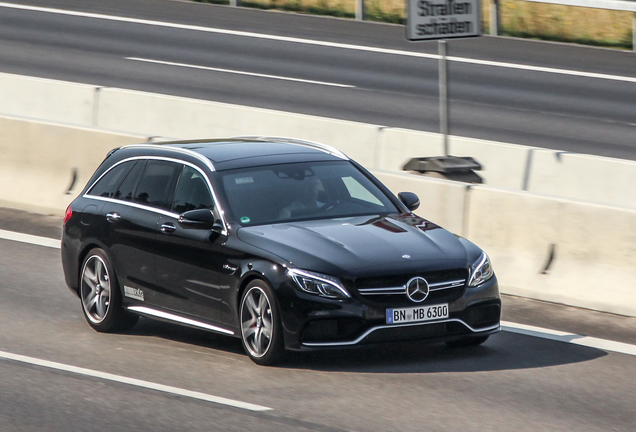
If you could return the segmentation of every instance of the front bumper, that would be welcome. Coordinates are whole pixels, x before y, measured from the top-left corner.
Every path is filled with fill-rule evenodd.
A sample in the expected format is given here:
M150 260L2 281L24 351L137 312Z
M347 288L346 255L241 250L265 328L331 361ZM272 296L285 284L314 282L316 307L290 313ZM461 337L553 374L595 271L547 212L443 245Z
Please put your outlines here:
M330 301L301 295L290 301L282 299L281 306L286 348L292 350L315 350L341 348L404 341L447 341L493 334L500 331L501 303L496 276L480 286L464 289L461 296L448 302L449 314L447 318L422 322L399 324L386 324L386 309L399 306L390 304L381 305L369 302L359 296L346 301Z

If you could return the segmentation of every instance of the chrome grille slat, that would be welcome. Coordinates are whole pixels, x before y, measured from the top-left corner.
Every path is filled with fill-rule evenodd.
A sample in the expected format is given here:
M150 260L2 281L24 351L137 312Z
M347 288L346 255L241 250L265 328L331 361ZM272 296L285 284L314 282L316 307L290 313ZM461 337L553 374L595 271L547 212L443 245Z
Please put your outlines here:
M362 295L393 295L406 294L406 288L403 286L399 287L391 287L369 288L361 288L357 291ZM467 279L458 279L460 280L455 280L435 283L429 284L429 291L436 291L460 287L464 285Z

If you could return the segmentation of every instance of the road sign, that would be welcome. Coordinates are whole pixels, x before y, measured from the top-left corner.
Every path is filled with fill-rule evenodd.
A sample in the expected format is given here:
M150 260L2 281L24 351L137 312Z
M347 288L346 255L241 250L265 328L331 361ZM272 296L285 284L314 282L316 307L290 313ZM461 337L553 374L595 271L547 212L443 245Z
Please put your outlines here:
M438 39L461 38L477 36L481 35L481 9L479 0L407 0L407 11L406 38L411 41Z

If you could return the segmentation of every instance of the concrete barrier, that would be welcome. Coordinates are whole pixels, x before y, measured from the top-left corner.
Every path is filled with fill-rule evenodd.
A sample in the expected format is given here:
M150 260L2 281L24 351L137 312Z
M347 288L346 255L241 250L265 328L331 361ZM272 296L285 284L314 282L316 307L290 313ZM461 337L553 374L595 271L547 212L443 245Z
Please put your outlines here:
M516 295L631 316L636 316L636 242L636 211L573 201L526 193L482 187L471 187L469 194L467 238L475 242L490 255L503 292Z
M24 119L8 117L0 117L0 202L0 206L46 214L63 215L66 206L84 186L94 171L111 149L123 145L148 141L147 137L137 135L123 134L58 124L39 122ZM76 180L69 192L75 172Z
M375 163L379 126L283 112L212 102L116 89L103 89L100 96L98 124L102 128L186 139L224 137L247 135L285 136L321 142L334 146L357 160L365 166L371 166Z
M380 170L400 172L404 163L414 157L443 155L442 139L439 134L393 128L206 101L79 84L0 73L0 114L120 131L124 134L171 137L178 139L256 135L288 136L322 142L338 148L367 167ZM631 186L636 180L636 162L544 150L530 147L451 136L449 153L453 155L474 157L484 166L480 174L487 185L514 190L524 190L621 207L636 208L636 194L631 193Z
M379 130L379 148L376 154L377 158L372 167L379 170L400 172L405 163L415 157L443 156L444 152L442 136L440 134L394 128L383 128Z
M533 298L632 316L636 316L636 290L632 281L636 279L636 211L484 186L474 186L404 173L374 170L374 174L394 192L411 191L419 195L421 202L418 214L473 241L489 253L498 276L502 292ZM0 201L0 205L41 213L62 215L66 206L82 187L109 149L122 145L148 141L149 137L0 116ZM70 194L66 193L70 186L74 168L79 176Z
M536 193L557 196L627 208L636 208L636 193L633 188L636 183L636 162L625 160L537 149L533 151L532 161L527 190Z
M485 184L495 187L522 191L526 174L526 168L531 147L460 137L452 136L449 140L449 153L455 156L472 156L482 165L482 170L477 172L483 179Z
M15 116L21 116L49 121L68 123L77 125L90 126L93 120L94 112L94 105L97 87L93 86L53 80L42 79L9 74L0 74L0 114Z

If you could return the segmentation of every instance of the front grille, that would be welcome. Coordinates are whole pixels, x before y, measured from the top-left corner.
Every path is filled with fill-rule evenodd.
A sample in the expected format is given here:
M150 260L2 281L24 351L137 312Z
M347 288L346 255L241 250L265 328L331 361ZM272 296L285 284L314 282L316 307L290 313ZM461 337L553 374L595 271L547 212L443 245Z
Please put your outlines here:
M375 303L411 303L406 294L406 283L414 277L419 276L425 278L429 285L429 294L423 304L432 303L447 302L459 297L464 291L468 274L468 269L454 269L442 271L361 278L354 280L354 286L358 293L368 300Z
M448 334L448 323L430 323L423 325L418 325L396 328L387 327L378 329L370 334L364 341L364 343L391 342L409 341L422 339L437 338L449 335Z

